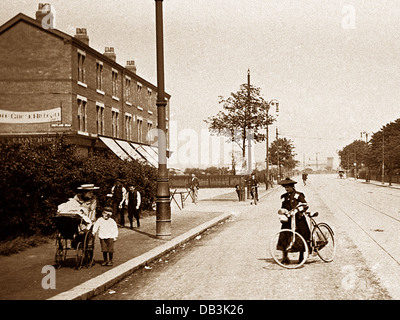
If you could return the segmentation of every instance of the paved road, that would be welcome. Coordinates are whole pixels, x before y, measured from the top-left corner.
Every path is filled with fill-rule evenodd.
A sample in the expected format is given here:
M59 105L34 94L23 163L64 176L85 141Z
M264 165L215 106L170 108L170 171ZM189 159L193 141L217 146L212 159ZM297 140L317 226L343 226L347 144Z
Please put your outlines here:
M234 300L283 299L331 299L336 300L359 299L399 299L399 293L393 282L398 278L399 270L397 247L391 245L391 238L396 235L397 222L391 218L381 218L395 210L400 215L393 201L400 196L400 191L388 189L353 181L337 179L334 175L326 176L309 175L307 187L299 183L297 189L304 192L312 210L321 212L317 220L326 222L334 228L338 246L336 258L332 263L324 263L316 256L311 256L302 268L293 270L284 269L275 264L268 251L269 239L280 227L276 212L280 205L279 197L283 190L277 189L270 193L256 206L248 206L248 210L242 211L223 224L213 228L197 239L169 254L147 268L139 270L105 293L94 298L98 300L135 299L193 300L210 299Z

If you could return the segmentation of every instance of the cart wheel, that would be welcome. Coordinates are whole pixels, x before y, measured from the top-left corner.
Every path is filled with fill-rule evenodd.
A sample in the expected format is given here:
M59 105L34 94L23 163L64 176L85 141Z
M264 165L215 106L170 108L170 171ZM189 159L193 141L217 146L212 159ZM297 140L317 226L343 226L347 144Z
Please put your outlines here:
M86 234L84 242L84 258L86 267L89 268L93 266L94 264L94 255L95 239L91 232L90 231Z
M80 242L77 244L76 251L76 269L79 270L82 266L83 261L84 257L84 251L82 242Z

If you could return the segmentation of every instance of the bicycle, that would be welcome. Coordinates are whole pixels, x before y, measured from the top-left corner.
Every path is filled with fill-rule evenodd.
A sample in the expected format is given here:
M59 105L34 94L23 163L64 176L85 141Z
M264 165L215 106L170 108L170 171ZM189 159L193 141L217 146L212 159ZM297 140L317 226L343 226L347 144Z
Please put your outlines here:
M296 230L295 217L292 212L288 212L292 215L291 224L291 229L282 229L271 238L270 245L270 252L272 257L277 264L288 269L293 269L301 267L307 260L309 253L315 252L324 262L331 262L334 258L336 250L336 245L332 228L326 223L317 223L313 218L318 216L318 212L304 212L309 219L311 226L310 238L307 242ZM303 258L299 259L300 255L299 252L304 250ZM281 238L281 244L277 244Z
M258 201L259 201L258 198L258 187L256 186L251 186L251 191L250 193L252 197L252 201L253 200L255 205L257 205ZM253 204L253 202L250 203Z

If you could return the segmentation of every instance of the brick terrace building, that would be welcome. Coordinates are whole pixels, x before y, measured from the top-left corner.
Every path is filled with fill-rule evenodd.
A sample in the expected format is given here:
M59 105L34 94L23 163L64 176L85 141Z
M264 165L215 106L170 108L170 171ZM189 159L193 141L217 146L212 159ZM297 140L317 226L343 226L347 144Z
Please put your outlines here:
M153 141L147 140L147 133L152 129L157 129L157 87L137 75L134 61L127 61L125 68L117 63L114 48L106 47L103 54L90 47L86 29L77 27L75 37L51 27L51 6L47 4L40 4L35 19L20 13L0 27L0 140L45 139L53 137L57 134L65 134L69 142L76 144L80 153L87 153L98 148L110 148L122 157L137 156L131 147L139 148L143 146L149 152L155 149L146 147ZM167 93L167 127L169 122L169 97ZM167 147L169 142L167 129Z

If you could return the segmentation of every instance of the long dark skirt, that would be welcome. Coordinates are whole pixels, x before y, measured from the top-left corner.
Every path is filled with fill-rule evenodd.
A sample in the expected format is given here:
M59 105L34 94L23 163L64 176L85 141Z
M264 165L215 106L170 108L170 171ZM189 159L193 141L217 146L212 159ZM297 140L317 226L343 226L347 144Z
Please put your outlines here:
M310 231L305 217L296 217L296 227L295 231L301 235L307 242L310 238ZM280 233L277 245L277 250L286 251L290 245L290 244L293 239L293 234L288 232L284 233ZM304 252L305 250L304 244L302 240L298 237L296 237L295 242L290 249L290 252ZM291 229L291 218L289 218L289 221L282 223L281 229Z

